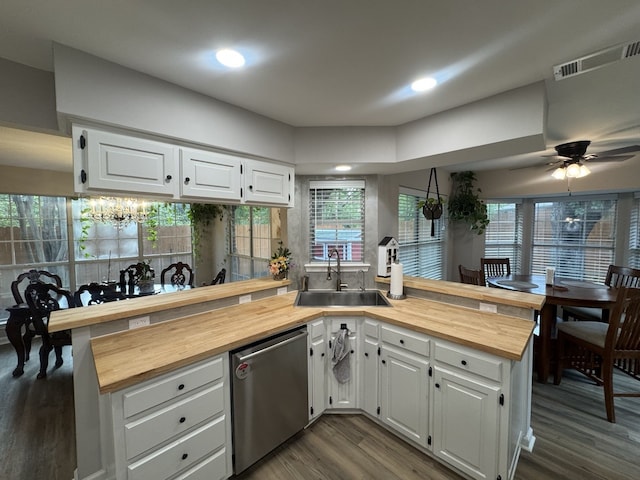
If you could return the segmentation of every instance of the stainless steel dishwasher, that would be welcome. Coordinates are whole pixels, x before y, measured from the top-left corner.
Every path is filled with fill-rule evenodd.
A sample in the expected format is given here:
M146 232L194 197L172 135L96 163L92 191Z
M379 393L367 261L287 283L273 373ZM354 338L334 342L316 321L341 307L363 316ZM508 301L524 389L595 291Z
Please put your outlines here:
M232 352L231 364L232 382L234 471L237 475L306 426L308 422L307 330L303 327L262 341Z

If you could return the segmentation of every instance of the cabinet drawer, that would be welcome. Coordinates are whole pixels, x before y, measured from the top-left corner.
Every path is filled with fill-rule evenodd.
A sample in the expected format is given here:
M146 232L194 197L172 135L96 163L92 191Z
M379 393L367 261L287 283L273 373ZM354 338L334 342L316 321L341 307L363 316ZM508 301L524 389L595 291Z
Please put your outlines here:
M128 466L128 480L164 479L189 466L209 453L218 449L225 444L225 417L223 416L205 425L134 463ZM218 452L218 457L222 457L224 466L224 458L225 448ZM204 461L191 471L194 472L204 465ZM190 479L199 477L193 475L180 477ZM222 478L213 476L203 478Z
M218 451L179 476L174 479L177 480L222 480L228 478L227 469L227 462L226 460L227 452L226 448Z
M502 381L502 364L501 360L488 358L469 351L463 348L444 345L437 343L435 347L435 360L469 372L478 375L497 381Z
M178 397L223 377L223 360L221 356L187 370L141 387L124 394L123 401L124 417L128 418L149 408Z
M411 331L397 327L393 327L381 326L381 336L382 342L396 346L424 356L429 356L429 339Z
M183 432L207 419L223 412L224 402L223 386L221 383L181 400L140 419L125 425L125 439L126 457L130 459L159 444Z

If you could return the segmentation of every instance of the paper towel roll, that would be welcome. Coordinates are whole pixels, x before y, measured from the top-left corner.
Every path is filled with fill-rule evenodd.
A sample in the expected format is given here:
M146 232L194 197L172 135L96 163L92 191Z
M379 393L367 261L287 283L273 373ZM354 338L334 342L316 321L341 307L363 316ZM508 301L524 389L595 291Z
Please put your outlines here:
M395 295L399 296L403 295L403 265L400 263L391 263L391 270L390 291L391 295Z

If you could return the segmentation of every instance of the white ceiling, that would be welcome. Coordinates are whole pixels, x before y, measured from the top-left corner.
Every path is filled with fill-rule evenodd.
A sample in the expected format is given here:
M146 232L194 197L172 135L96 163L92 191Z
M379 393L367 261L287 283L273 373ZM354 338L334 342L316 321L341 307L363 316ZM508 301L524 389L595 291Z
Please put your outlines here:
M181 2L173 0L64 0L31 0L27 2L3 2L0 6L0 57L47 71L53 69L52 42L57 42L295 126L395 126L538 81L554 84L551 67L620 43L640 40L640 2L634 0L541 0L523 1L495 0L192 0ZM575 139L573 135L595 134L593 148L612 148L640 142L640 124L607 112L595 103L586 107L588 128L581 130L581 117L572 119L570 128L550 127L547 146ZM229 46L244 52L249 64L241 71L225 71L209 61L213 50ZM442 81L435 90L419 95L408 95L407 84L424 74L434 76ZM0 142L0 162L8 162L5 148L21 151L48 139L40 134L19 146L20 138ZM42 162L37 150L21 157ZM52 146L59 152L61 139L54 137ZM504 166L510 163L498 160L488 166ZM557 92L548 92L550 104ZM3 139L12 130L2 129Z

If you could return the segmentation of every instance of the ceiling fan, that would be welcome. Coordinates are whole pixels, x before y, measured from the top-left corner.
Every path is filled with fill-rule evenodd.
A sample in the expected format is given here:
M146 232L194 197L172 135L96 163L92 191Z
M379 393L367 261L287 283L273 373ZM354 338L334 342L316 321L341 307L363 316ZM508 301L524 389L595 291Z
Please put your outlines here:
M555 148L558 159L547 163L553 171L552 176L557 179L574 178L579 178L587 175L591 172L584 163L603 162L617 162L624 161L635 156L635 152L640 152L640 145L634 145L602 152L598 155L592 154L586 154L586 148L592 143L588 140L582 140L558 145Z

